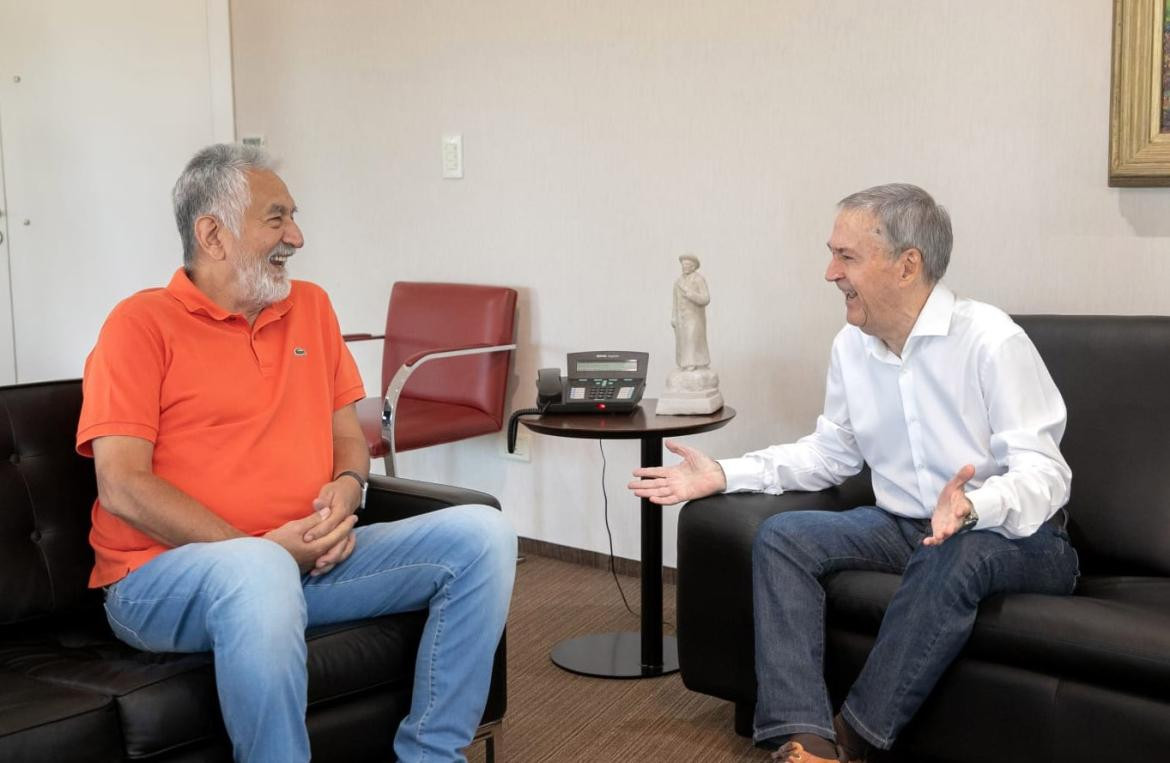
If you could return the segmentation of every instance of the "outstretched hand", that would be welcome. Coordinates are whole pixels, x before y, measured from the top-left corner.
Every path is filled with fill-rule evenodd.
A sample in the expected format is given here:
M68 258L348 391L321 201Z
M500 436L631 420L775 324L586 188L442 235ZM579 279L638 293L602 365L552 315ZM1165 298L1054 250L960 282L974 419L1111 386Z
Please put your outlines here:
M726 477L718 463L700 451L671 441L665 441L666 448L683 459L680 464L664 467L645 467L633 470L634 476L640 478L630 482L627 487L640 497L647 498L655 504L666 505L692 500L721 492L726 489Z
M931 518L932 535L925 537L922 544L929 546L937 546L958 532L967 516L973 509L973 503L964 495L963 486L975 475L975 466L968 464L962 467L950 481L944 486Z

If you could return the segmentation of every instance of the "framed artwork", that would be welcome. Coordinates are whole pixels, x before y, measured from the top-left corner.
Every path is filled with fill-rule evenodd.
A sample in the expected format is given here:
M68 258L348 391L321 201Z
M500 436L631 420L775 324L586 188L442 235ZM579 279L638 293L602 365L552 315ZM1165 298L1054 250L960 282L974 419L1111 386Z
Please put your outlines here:
M1136 186L1170 186L1170 0L1114 0L1110 132L1109 185L1117 187Z

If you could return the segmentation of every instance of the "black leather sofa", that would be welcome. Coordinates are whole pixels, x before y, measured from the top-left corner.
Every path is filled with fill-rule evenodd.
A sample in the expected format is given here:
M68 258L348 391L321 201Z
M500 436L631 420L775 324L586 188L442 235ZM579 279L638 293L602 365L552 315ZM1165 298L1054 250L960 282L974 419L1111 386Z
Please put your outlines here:
M1073 471L1069 529L1083 572L1073 596L1006 595L984 601L969 643L891 751L870 760L999 762L1170 761L1170 317L1020 316L1016 319L1034 341L1066 401L1069 422L1061 448ZM757 527L767 516L797 508L844 509L874 501L865 472L835 489L814 493L720 495L692 502L682 509L678 533L678 638L682 678L688 688L735 702L735 731L750 736L756 689L751 591L751 543ZM840 703L868 654L884 611L898 583L898 576L873 572L844 572L826 577L827 606L825 675L836 703Z
M0 387L0 761L231 761L231 752L218 707L210 654L147 654L116 641L105 621L99 593L85 588L93 557L88 541L90 507L97 492L92 461L74 454L74 439L81 401L80 381ZM414 664L425 613L417 612L314 629L308 633L309 699L307 722L315 761L392 760L392 737L409 708ZM478 492L402 479L373 478L362 522L389 521L460 503L498 504L493 497ZM480 735L488 741L487 760L495 758L506 703L504 645L502 641L495 656L493 681Z

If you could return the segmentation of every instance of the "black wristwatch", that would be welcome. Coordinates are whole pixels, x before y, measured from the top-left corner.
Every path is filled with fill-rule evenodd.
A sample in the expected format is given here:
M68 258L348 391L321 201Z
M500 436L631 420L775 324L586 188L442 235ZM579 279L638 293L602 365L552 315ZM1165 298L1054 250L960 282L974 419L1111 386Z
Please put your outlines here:
M334 476L334 481L344 476L348 476L357 481L361 489L361 495L357 510L365 508L368 488L368 483L367 479L362 477L358 472L351 470L345 470Z

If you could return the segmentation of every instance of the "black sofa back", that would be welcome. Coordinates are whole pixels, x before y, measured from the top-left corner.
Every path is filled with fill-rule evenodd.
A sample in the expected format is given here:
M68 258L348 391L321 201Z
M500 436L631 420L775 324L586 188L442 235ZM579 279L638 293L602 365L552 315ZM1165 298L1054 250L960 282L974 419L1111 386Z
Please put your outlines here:
M1070 535L1079 556L1083 573L1170 575L1170 422L1167 415L1170 402L1170 317L1015 315L1015 319L1036 345L1071 413L1061 448L1073 472L1072 493L1068 504Z
M74 440L81 403L81 387L79 381L64 381L0 388L0 626L94 606L101 602L96 593L86 588L94 557L88 539L90 524L89 508L97 492L92 461L75 454Z

